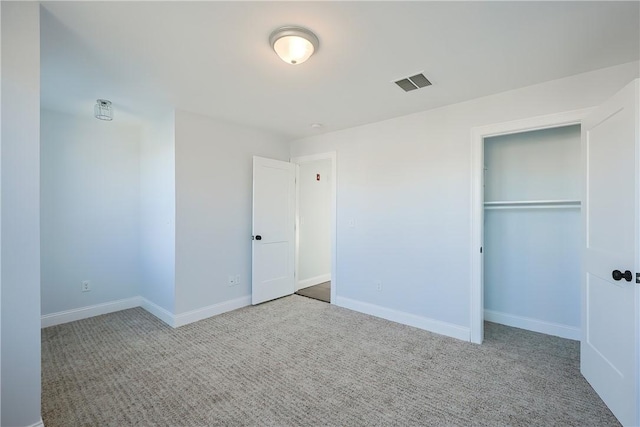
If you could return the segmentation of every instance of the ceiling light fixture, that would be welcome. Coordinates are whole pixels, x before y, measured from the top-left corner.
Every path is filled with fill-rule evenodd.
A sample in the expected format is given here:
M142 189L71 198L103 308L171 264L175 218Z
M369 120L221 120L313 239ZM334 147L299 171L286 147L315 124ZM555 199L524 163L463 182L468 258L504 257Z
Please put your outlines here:
M113 121L113 114L112 105L111 101L102 99L97 99L96 104L94 107L94 114L97 119L108 121Z
M297 65L306 61L314 52L318 50L319 45L319 41L316 35L309 30L301 27L291 26L284 26L273 31L269 38L270 45L283 61L293 65Z

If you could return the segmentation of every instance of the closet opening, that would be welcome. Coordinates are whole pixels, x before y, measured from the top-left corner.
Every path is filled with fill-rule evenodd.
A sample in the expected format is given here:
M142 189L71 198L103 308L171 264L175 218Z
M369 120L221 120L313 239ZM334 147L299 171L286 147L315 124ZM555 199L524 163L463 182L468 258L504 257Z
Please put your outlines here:
M576 340L581 339L581 265L583 237L581 201L584 183L581 123L594 109L577 110L473 128L471 135L472 156L471 163L471 221L470 342L483 343L485 320L519 328Z
M484 320L491 322L575 340L580 340L581 308L581 180L580 159L581 141L580 124L484 138L484 243L483 248Z

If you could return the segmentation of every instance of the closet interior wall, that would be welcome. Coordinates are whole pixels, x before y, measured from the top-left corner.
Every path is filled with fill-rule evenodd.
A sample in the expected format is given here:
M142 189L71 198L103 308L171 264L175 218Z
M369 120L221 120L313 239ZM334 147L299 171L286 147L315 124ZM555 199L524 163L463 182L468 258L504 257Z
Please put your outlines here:
M486 138L484 144L485 174L484 251L484 288L485 320L575 339L580 337L580 241L581 225L580 204L581 192L580 175L580 125L564 127Z

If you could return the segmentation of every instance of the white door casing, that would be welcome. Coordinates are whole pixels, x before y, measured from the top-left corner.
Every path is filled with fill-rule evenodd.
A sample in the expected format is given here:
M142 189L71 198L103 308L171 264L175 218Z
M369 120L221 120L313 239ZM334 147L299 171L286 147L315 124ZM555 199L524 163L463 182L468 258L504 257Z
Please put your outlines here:
M470 296L470 341L479 344L483 342L484 314L483 254L482 250L484 243L484 138L574 125L579 124L593 109L589 108L506 122L471 128L471 146L472 150L471 163L472 174L471 179L471 250L470 257L471 261Z
M585 177L585 188L583 204L584 250L583 258L581 372L623 425L636 426L640 424L639 404L638 349L640 326L640 285L636 283L636 273L640 271L640 134L639 80L635 80L598 108L584 120L582 130L582 152ZM631 282L625 279L613 280L613 270L631 272Z
M294 249L295 185L295 167L292 163L253 156L253 229L252 252L252 304L257 304L294 293Z

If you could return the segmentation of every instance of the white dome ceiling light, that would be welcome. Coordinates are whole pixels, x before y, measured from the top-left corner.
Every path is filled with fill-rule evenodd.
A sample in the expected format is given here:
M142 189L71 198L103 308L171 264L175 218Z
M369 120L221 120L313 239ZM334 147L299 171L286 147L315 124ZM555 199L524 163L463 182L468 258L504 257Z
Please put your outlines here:
M318 50L319 45L319 41L316 35L309 30L301 27L291 26L284 26L273 31L269 38L270 45L283 61L293 65L298 65L308 60L314 52Z

